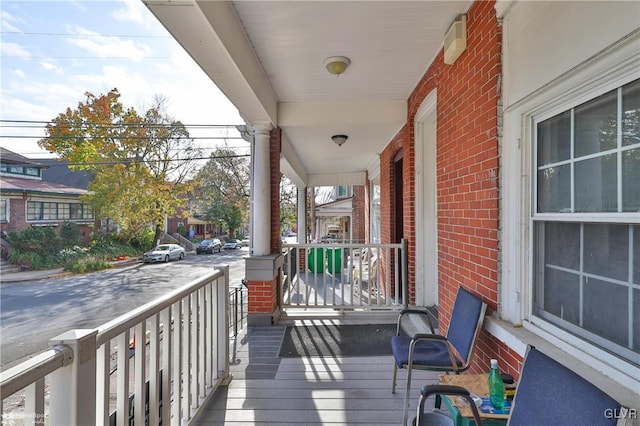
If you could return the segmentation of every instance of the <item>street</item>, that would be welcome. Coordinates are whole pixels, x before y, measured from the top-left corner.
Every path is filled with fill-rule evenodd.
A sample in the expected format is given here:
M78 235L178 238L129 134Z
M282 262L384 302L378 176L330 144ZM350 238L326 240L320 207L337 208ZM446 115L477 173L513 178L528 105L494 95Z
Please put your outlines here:
M230 269L230 286L240 285L245 269L244 257L249 255L248 249L244 248L208 255L188 254L184 260L153 264L138 264L120 269L114 269L50 280L1 284L0 293L0 366L3 370L30 356L47 348L50 339L66 331L77 328L94 328L193 280L208 272L217 265L228 264Z

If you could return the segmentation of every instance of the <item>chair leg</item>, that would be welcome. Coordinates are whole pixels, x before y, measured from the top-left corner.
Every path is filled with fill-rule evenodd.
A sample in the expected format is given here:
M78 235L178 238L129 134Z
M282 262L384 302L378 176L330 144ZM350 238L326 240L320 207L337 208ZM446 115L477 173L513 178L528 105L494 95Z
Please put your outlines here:
M395 394L397 373L398 368L396 363L394 361L394 366L392 384L392 394Z
M410 388L411 384L411 378L412 368L408 368L407 375L407 380L405 394L404 406L403 415L403 421L402 426L406 426L408 419L409 397Z

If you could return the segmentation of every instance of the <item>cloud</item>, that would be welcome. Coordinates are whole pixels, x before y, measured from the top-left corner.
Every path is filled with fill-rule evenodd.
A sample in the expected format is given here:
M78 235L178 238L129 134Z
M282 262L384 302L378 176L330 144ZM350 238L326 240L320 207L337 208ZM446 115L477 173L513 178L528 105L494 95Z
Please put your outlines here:
M142 2L138 0L123 0L124 7L120 9L115 10L112 14L113 18L119 21L123 21L128 22L130 21L148 28L150 26L150 22L147 14L144 13L143 6Z
M79 35L68 39L68 42L78 47L87 51L94 56L102 58L127 58L134 61L139 61L149 56L152 50L148 45L130 40L123 39L116 36L104 36L92 31L79 27L74 31Z
M55 64L49 62L43 61L41 63L42 68L46 70L47 71L52 71L55 73L60 75L64 73L64 72L63 68Z
M4 32L14 32L23 33L18 28L12 24L21 24L25 21L12 15L8 12L3 9L0 13L0 20L1 24L0 26Z
M20 45L16 43L10 42L2 42L0 45L0 51L2 54L2 56L10 57L29 58L31 57L31 53L27 49Z

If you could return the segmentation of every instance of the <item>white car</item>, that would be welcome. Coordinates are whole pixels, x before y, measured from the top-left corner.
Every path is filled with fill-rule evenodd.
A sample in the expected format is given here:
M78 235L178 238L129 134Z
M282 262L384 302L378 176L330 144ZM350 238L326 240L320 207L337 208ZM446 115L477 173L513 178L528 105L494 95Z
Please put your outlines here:
M148 252L144 253L143 258L143 263L164 262L168 262L171 260L182 260L185 256L185 252L184 248L179 245L175 244L160 244Z
M228 249L236 249L241 246L240 245L239 241L236 239L232 239L228 241L223 245L223 249L227 250Z

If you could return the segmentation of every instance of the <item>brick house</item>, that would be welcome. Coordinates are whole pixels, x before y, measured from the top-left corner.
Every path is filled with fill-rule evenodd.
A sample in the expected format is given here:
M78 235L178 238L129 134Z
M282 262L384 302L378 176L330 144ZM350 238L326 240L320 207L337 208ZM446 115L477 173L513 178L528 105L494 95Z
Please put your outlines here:
M485 371L492 357L517 378L527 344L535 344L563 364L575 368L624 404L638 408L640 399L640 55L640 2L622 2L502 1L389 2L187 2L175 8L169 1L147 2L149 8L241 112L252 132L253 171L252 218L253 258L246 259L248 264L279 253L277 186L281 171L297 185L301 206L307 186L365 185L366 233L378 228L381 243L408 242L409 304L418 307L438 306L442 331L446 330L458 286L479 295L489 306L472 372ZM250 316L278 320L276 270L251 284ZM322 63L337 58L348 69L337 77L327 74ZM337 148L330 140L333 134L349 135L348 142Z
M52 227L58 229L66 222L74 222L78 224L83 240L88 241L96 226L95 216L90 206L81 202L80 197L88 192L85 187L84 189L46 180L44 176L47 172L48 167L45 163L32 160L4 148L0 148L0 228L4 233L17 232L29 227Z

